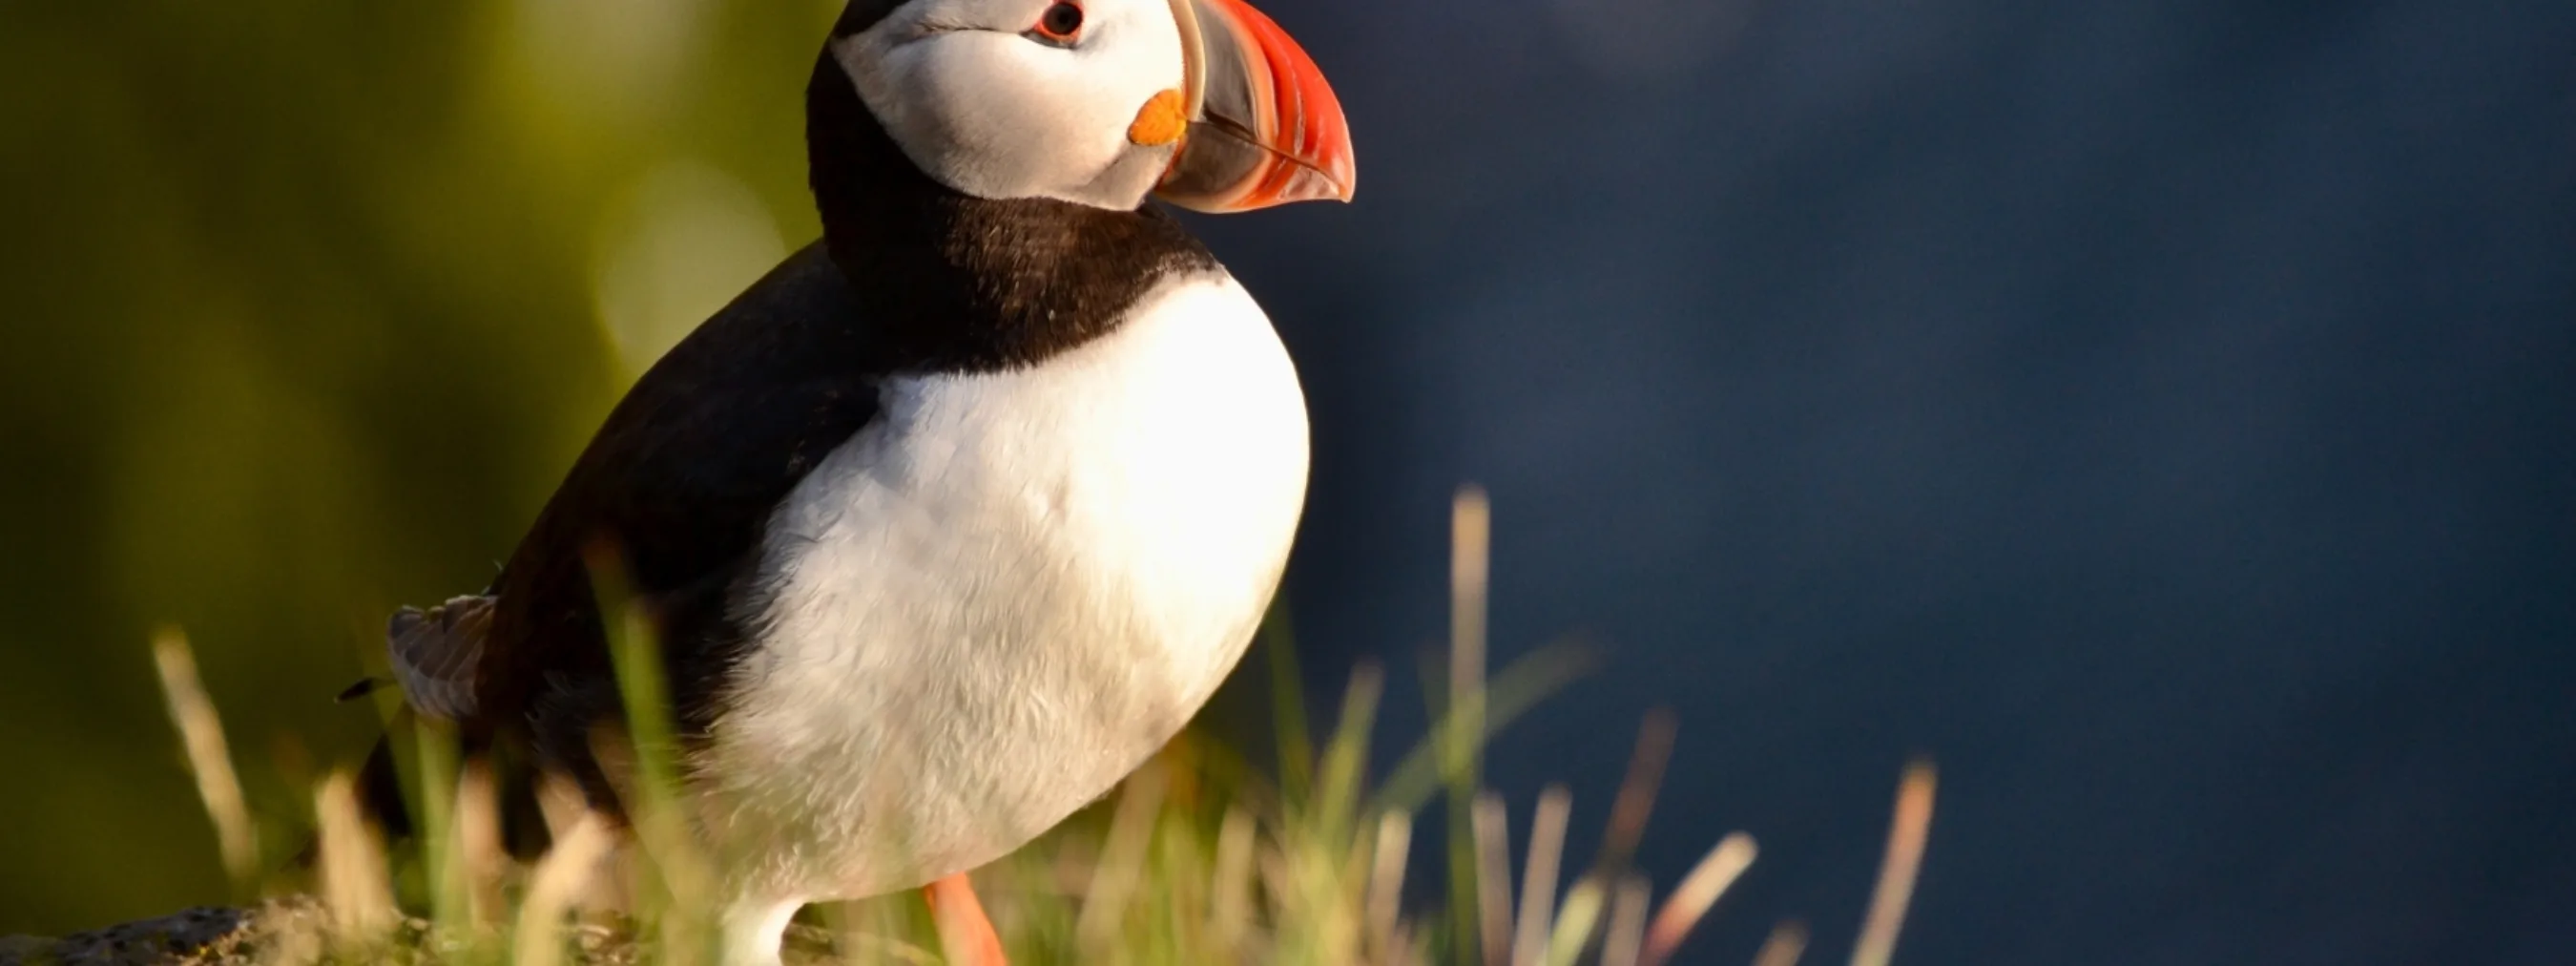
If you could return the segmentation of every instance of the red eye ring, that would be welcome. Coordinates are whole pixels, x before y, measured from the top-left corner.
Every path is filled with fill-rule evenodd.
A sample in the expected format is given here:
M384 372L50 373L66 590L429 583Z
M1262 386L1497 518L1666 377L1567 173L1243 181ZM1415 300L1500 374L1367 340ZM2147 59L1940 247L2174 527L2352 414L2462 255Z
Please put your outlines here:
M1080 4L1064 0L1060 0L1045 9L1029 32L1033 38L1057 44L1070 44L1076 41L1084 24L1085 13Z

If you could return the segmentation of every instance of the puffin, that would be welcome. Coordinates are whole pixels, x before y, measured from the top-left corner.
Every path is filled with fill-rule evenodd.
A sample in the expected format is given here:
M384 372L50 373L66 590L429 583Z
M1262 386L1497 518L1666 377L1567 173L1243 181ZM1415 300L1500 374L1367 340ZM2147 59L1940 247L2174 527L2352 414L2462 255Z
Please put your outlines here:
M389 662L411 712L449 725L472 753L509 748L528 768L572 777L593 809L620 818L615 779L591 739L623 718L593 565L612 559L656 635L674 718L684 813L720 868L725 962L776 964L785 927L805 904L923 889L954 961L1000 962L1000 945L964 874L1013 851L1110 790L1183 728L1244 653L1277 589L1303 509L1309 430L1296 370L1261 306L1161 203L1216 214L1352 196L1350 136L1337 98L1300 45L1244 0L851 0L833 26L805 91L809 180L823 235L761 278L652 365L612 410L486 590L390 618Z

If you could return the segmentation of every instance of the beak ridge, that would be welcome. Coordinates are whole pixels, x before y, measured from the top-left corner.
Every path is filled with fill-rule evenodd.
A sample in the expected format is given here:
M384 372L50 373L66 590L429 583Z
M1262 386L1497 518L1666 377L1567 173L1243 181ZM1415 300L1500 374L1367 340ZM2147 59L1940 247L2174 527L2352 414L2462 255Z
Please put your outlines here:
M1191 55L1189 103L1196 108L1184 142L1156 193L1168 201L1201 212L1235 212L1309 200L1350 200L1356 180L1349 134L1339 101L1308 54L1274 22L1242 0L1172 0L1184 35L1185 55Z

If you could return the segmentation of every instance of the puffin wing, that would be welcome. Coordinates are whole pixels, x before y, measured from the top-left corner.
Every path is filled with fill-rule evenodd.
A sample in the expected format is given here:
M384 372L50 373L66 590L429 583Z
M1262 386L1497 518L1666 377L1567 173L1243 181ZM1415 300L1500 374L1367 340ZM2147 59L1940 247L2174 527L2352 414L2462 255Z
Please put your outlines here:
M492 586L490 628L472 668L473 721L489 726L523 725L542 713L592 718L615 710L581 694L614 693L589 556L605 550L623 566L633 593L654 617L683 729L703 727L712 690L744 639L731 608L738 584L756 564L768 518L809 471L879 415L878 385L888 367L878 328L865 323L844 279L818 243L793 256L668 352L615 406Z
M446 720L467 720L475 715L474 677L489 630L493 597L478 595L458 596L425 611L409 607L400 608L389 621L387 634L391 669L413 708L433 717Z

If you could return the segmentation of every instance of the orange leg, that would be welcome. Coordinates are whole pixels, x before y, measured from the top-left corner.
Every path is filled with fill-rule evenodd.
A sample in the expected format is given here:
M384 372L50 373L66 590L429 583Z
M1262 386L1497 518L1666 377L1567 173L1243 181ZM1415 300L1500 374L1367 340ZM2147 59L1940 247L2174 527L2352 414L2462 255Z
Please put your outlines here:
M945 957L951 966L1007 966L1007 959L997 934L976 896L967 875L960 873L939 880L923 888L924 896L931 909Z

